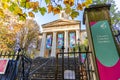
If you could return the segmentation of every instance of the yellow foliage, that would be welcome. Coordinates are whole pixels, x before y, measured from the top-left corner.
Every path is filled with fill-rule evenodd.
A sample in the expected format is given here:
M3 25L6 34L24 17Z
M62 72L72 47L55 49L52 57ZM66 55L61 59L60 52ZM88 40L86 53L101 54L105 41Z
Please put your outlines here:
M74 0L69 0L70 7L71 6L75 5L74 4Z
M93 3L92 0L87 0L88 3L91 4Z
M83 10L83 8L81 4L79 3L78 2L77 10Z
M60 9L58 7L54 7L53 10L54 15L57 14L61 13L60 12Z
M16 6L15 7L14 14L22 14L22 9L20 7Z
M28 13L30 17L34 17L34 14L32 12L28 12Z
M9 7L7 3L2 3L3 8L6 9Z
M85 7L85 3L83 1L82 6L83 7Z
M3 18L5 17L3 10L3 9L0 8L0 17Z
M52 5L48 5L47 7L48 9L48 13L52 12L53 10L53 6Z
M29 3L29 7L32 8L33 8L33 10L37 9L38 6L39 8L39 2L37 1L35 2L27 2Z
M65 4L69 4L69 0L64 0L64 4L67 5Z
M67 5L73 6L74 4L74 0L64 0L64 4Z

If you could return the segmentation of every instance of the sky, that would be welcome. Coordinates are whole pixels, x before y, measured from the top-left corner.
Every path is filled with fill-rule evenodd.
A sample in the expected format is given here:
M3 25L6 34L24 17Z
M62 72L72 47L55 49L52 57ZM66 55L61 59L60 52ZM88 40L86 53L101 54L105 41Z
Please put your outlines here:
M47 13L43 16L38 13L36 15L37 17L35 19L40 27L42 24L45 24L53 21L59 19L59 15L58 14L56 15L52 14L54 13L47 14ZM82 24L82 17L83 19L82 15L83 17L83 11L81 11L79 16L76 18L74 19L77 20L81 21ZM83 29L84 29L85 25L81 24Z
M46 13L43 17L40 13L36 13L35 15L35 19L40 27L41 31L42 30L41 25L44 24L51 22L55 20L59 19L59 15L55 15L52 13L48 13L50 14ZM76 18L74 19L77 20L81 21L81 28L84 29L85 29L85 25L83 25L83 11L80 11L80 15ZM115 0L115 3L118 8L119 12L120 10L120 0ZM41 5L46 5L44 3Z
M115 3L118 8L119 12L120 10L120 0L115 0Z

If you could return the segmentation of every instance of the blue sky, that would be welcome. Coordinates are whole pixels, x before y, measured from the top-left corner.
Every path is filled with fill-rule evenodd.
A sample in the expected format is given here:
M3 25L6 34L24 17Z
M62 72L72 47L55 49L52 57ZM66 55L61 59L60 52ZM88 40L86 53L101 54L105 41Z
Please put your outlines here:
M40 13L36 13L38 14L35 14L35 19L40 27L41 27L41 25L46 23L51 22L60 18L58 17L60 16L56 15L52 14L54 13L48 13L50 14L46 13L43 17ZM83 25L83 11L80 11L79 15L80 14L77 18L74 19L77 20L81 21L81 28L84 29L85 29L85 25ZM115 2L117 6L119 11L120 11L120 0L115 0ZM46 4L44 3L40 4L40 5L44 6Z
M59 19L59 15L57 15L59 14L55 15L52 13L46 13L43 17L40 13L36 13L35 15L35 19L40 27L41 29L41 25L46 23L51 22L55 20ZM79 15L80 14L77 18L74 19L77 20L82 21L82 20L83 16L83 11L80 11ZM47 4L43 2L45 1L40 0L42 1L40 5L43 6L45 6ZM85 25L82 24L82 22L81 23L81 25L83 29L85 29ZM80 0L83 1L85 0Z
M119 12L120 10L120 0L115 0L116 7L118 7Z

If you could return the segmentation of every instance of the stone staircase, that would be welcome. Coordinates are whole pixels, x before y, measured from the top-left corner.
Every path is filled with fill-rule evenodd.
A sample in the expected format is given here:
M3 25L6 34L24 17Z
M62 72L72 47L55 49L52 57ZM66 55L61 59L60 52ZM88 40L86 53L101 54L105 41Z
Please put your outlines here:
M67 70L74 71L75 75L75 79L69 79L69 80L82 80L87 80L86 73L85 69L82 69L85 67L81 67L81 71L83 72L80 72L80 68L76 59L76 64L73 59L74 58L69 58L69 62L67 58L64 58L64 67L63 69L62 63L63 65L62 60L62 58L59 58L58 61L58 67L57 78L56 75L56 58L43 58L39 57L35 59L34 58L33 63L31 68L30 77L29 79L32 80L63 80L63 79L64 75L66 74L62 75L63 74L62 69ZM64 79L65 80L67 80L68 79Z

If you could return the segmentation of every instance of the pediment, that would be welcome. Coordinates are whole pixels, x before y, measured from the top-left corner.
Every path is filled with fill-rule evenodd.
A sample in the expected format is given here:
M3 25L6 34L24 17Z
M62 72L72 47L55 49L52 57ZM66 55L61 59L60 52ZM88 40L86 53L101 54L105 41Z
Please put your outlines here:
M80 24L80 21L76 20L67 20L63 19L59 19L54 21L53 21L42 25L43 28L48 27L54 27L58 26L71 25Z

